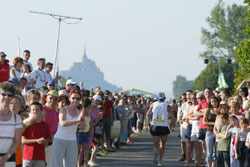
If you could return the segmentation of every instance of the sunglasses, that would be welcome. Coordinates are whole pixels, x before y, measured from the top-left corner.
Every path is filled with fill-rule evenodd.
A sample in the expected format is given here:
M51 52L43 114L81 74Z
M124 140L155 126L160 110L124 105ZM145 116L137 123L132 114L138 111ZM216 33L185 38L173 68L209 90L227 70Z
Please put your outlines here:
M80 97L72 97L72 100L80 100Z
M15 96L14 95L6 93L1 93L2 96L7 97L5 96L11 97Z

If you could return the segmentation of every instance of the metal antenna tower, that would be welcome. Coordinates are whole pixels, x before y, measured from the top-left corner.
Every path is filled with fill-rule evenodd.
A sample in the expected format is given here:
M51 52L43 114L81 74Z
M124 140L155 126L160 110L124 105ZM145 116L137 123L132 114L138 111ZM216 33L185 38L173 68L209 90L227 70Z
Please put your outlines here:
M75 17L60 15L52 13L48 13L35 11L29 11L30 13L35 14L44 15L49 16L57 20L58 22L58 31L57 36L56 49L56 53L54 61L54 77L56 77L56 79L59 74L59 58L58 60L59 54L59 47L61 31L61 23L64 22L67 24L76 24L83 20L83 19L79 17ZM79 22L72 23L68 23L64 21L66 20L76 20Z

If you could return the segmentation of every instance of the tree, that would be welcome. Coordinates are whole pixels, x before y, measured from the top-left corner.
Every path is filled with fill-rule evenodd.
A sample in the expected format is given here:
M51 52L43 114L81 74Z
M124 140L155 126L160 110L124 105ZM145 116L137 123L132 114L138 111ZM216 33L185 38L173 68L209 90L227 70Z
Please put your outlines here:
M233 83L234 77L234 72L235 64L228 64L225 59L221 59L219 62L215 63L209 63L206 67L195 80L194 83L194 89L200 90L204 90L206 88L216 89L218 87L218 83L219 68L221 69L225 77L225 79L230 89L231 88L232 90L233 86L234 82Z
M202 28L202 36L201 40L202 44L206 46L206 50L199 55L204 58L209 58L212 56L220 56L228 58L234 58L235 54L234 50L238 45L245 37L244 29L246 28L247 22L245 18L247 11L247 6L238 5L234 4L226 7L223 1L219 0L218 4L212 9L211 14L207 19L209 29Z
M181 94L187 90L192 89L193 87L193 81L188 81L186 78L186 77L179 75L178 76L177 74L176 79L173 83L173 91L174 97L179 97Z
M243 30L243 33L245 33L246 39L241 41L236 51L236 61L238 62L239 66L238 70L236 71L235 84L236 88L237 86L237 85L241 83L243 80L248 79L249 79L250 75L250 10L249 10L248 10L247 14L245 18L246 21L247 19L247 23L248 23L245 30ZM246 5L247 3L247 7L248 9L250 8L250 0L245 0Z
M247 22L246 18L247 14L247 6L233 4L233 5L226 6L222 0L219 0L217 5L213 8L209 17L207 18L208 28L202 28L202 36L201 40L202 44L206 46L205 51L200 54L200 57L206 58L211 62L214 57L220 57L220 62L216 64L209 63L196 79L194 83L194 88L200 90L208 87L213 89L217 87L217 83L219 71L218 64L220 66L225 76L226 81L231 89L234 87L234 74L237 69L238 65L238 60L235 55L235 49L239 44L241 40L247 39L244 31L247 26ZM226 64L228 58L236 60L233 64Z

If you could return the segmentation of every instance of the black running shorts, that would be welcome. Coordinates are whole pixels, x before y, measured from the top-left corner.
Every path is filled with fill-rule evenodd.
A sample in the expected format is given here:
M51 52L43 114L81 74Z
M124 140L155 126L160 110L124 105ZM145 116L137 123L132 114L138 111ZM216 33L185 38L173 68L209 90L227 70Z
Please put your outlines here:
M170 134L170 131L168 127L161 126L157 126L153 125L150 127L150 132L152 136L165 136Z

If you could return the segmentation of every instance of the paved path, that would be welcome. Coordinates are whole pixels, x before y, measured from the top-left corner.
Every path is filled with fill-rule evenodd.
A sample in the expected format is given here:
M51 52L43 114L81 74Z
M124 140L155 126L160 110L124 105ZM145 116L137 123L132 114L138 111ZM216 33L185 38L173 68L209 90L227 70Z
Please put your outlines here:
M135 143L130 145L124 146L120 149L115 152L110 154L106 157L98 157L98 161L99 166L104 167L152 167L152 159L153 155L152 148L152 141L151 136L147 133L145 131L145 133L141 135L136 137L136 139ZM177 138L177 133L174 133L170 135L168 139L167 150L164 161L164 167L179 167L183 166L183 163L176 161L179 157L179 151L180 141L178 137Z

